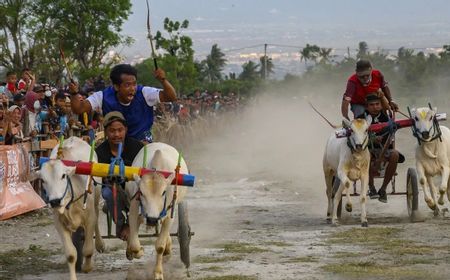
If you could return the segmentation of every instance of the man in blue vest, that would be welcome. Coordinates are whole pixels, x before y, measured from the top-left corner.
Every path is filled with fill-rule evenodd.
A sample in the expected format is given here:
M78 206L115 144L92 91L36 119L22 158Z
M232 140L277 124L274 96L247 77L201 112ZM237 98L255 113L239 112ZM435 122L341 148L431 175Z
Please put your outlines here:
M116 111L121 112L125 118L128 125L128 136L147 142L152 142L151 129L153 122L153 107L160 102L171 102L176 101L176 93L174 88L166 78L165 72L161 69L155 70L154 74L156 79L160 81L162 85L162 89L152 87L137 85L137 70L132 66L128 64L118 64L111 70L110 77L112 85L101 91L95 92L85 100L81 100L78 95L78 85L74 83L69 84L71 99L71 108L74 113L80 114L94 110L101 110L104 116L109 112Z

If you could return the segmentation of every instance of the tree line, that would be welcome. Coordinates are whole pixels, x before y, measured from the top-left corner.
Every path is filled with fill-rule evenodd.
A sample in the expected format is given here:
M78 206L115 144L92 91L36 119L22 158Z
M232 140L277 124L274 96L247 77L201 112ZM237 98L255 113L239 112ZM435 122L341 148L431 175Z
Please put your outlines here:
M395 89L403 93L418 93L425 90L442 92L449 88L450 66L450 45L444 45L441 52L428 54L403 47L399 48L396 55L391 55L382 49L371 50L366 42L359 43L356 57L347 56L343 58L334 57L332 48L326 48L310 43L298 50L301 58L299 63L304 63L307 70L301 75L287 74L283 80L274 80L272 76L277 67L269 56L261 56L258 61L248 61L242 65L241 73L223 73L227 62L226 55L217 44L214 44L205 59L199 61L194 59L193 39L185 34L189 26L189 20L177 21L165 17L163 30L156 32L154 38L159 66L167 72L168 77L179 92L187 95L198 88L243 94L250 94L266 89L273 91L281 85L290 85L294 88L306 88L332 82L344 84L349 75L353 73L356 60L363 58L371 60L374 66L382 71ZM66 75L65 64L61 57L61 51L64 53L68 66L81 82L90 77L107 74L111 66L124 60L119 54L109 55L109 51L113 48L128 46L133 42L132 38L122 34L122 26L131 14L131 0L105 0L101 1L87 0L60 1L44 0L5 0L0 3L0 49L0 65L9 70L19 71L24 68L29 68L36 72L41 79L58 84L63 83ZM150 73L154 69L152 59L149 58L136 65L139 73ZM138 82L145 84L157 84L152 75L138 75ZM342 87L335 90L342 91Z

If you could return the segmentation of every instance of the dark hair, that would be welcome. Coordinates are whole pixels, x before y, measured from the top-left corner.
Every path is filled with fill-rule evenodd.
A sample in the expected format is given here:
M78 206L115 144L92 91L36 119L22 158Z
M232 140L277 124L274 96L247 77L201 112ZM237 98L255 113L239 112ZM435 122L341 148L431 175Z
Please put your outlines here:
M57 100L64 99L65 101L66 95L63 93L65 92L58 92L55 96L55 100Z
M372 68L371 62L367 60L359 60L358 62L357 60L356 67L356 72L358 72L366 70L370 68Z
M6 73L6 77L13 75L16 75L16 72L14 71L9 71Z
M118 85L120 85L122 81L121 79L121 75L123 74L132 75L136 77L137 79L137 72L136 68L135 68L129 64L121 64L114 66L110 74L110 78L113 84Z

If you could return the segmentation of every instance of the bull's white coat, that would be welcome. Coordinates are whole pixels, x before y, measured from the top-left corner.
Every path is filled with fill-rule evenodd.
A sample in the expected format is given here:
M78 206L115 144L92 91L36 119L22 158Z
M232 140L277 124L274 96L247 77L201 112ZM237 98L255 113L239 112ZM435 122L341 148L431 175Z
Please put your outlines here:
M143 175L142 178L135 178L137 182L128 182L126 188L130 198L139 190L141 191L140 199L142 206L143 216L150 218L158 218L163 209L164 201L163 193L166 192L167 206L172 202L174 187L170 183L174 177L164 178L162 175L155 173ZM147 168L153 168L157 170L168 171L174 172L177 165L179 153L176 149L169 145L163 143L156 142L147 145L147 162L143 164L145 146L138 154L133 161L133 166L143 166ZM163 279L163 271L162 267L163 255L167 255L171 253L172 240L169 232L173 221L170 217L170 210L168 210L166 215L161 221L161 229L160 234L156 241L155 246L157 255L154 273L155 279ZM139 226L142 220L139 216L139 200L133 199L130 204L129 222L130 224L130 234L127 247L127 256L130 258L138 258L142 256L143 250L140 244L138 237ZM178 186L178 196L177 203L183 200L187 191L187 187ZM184 159L182 159L180 173L189 174L188 169Z
M67 176L70 176L74 192L74 200L83 195L88 180L88 176L74 174L76 167L68 167L63 164L61 160L55 159L57 154L58 147L55 147L51 153L50 160L42 166L40 173L40 177L43 181L43 186L47 193L50 201L62 198L59 206L53 208L55 226L61 238L70 273L70 280L76 280L75 264L77 257L77 253L71 238L72 233L80 227L84 227L85 237L85 241L82 251L84 259L82 270L87 273L93 268L92 263L93 247L94 249L93 239L95 230L95 246L98 252L103 252L104 248L104 243L101 237L98 225L98 218L99 212L98 205L100 197L100 189L97 187L93 193L88 195L86 209L83 209L83 198L79 199L70 205L68 210L65 208L69 202L71 197L70 189L64 196L67 186ZM71 137L63 142L63 158L67 160L79 160L89 162L90 146L78 137ZM94 162L97 162L97 156L94 154Z
M439 210L436 203L444 205L444 195L447 191L447 197L450 201L450 193L448 190L450 170L450 130L444 126L440 126L442 143L438 138L430 142L434 132L433 123L433 119L436 114L436 109L424 108L411 109L411 115L415 122L414 124L418 134L422 137L421 144L417 144L415 156L416 162L416 168L419 182L423 189L424 198L428 206L438 214ZM437 189L432 179L437 175L441 175L442 178L439 190L440 196L438 201L436 197ZM426 139L422 136L424 132L431 132Z
M367 226L366 207L370 160L370 154L367 148L368 136L368 128L372 120L370 116L366 119L356 119L350 122L345 120L347 126L351 127L352 133L350 137L350 142L355 150L353 151L347 146L347 138L337 138L334 134L328 139L323 158L323 168L327 189L326 191L328 200L327 218L333 225L337 225L337 208L340 201L344 188L346 189L347 203L346 208L351 211L352 207L350 196L350 185L357 180L361 180L361 194L360 198L361 206L361 220L362 226ZM340 180L340 185L333 200L332 196L333 190L333 176Z

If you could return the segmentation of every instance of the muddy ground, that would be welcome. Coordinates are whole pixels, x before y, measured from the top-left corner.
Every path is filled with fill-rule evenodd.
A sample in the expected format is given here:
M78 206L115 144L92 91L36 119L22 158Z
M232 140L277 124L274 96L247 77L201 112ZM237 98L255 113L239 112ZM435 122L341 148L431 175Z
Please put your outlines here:
M183 152L192 172L197 176L197 183L188 196L190 223L195 234L191 242L191 256L190 279L216 280L251 279L447 279L450 272L450 218L444 216L436 217L424 205L422 191L419 204L425 223L409 223L405 196L388 196L389 204L384 204L376 200L370 200L367 205L369 228L360 228L358 198L353 199L353 213L343 213L342 225L336 228L325 222L326 206L325 188L321 168L321 159L324 145L332 130L312 114L302 98L294 98L288 103L271 99L261 101L242 115L229 118L213 136L200 139ZM1 244L0 251L0 279L67 279L68 274L58 237L52 223L50 209L45 209L0 223ZM95 255L95 269L89 274L78 274L78 279L147 279L151 273L155 258L152 240L145 240L145 256L140 260L128 261L125 257L125 246L120 240L106 240L108 249L106 253ZM415 143L410 131L406 129L397 133L398 148L406 155L407 161L398 168L397 191L404 191L406 170L414 165L413 147ZM185 269L179 259L178 246L175 239L173 255L165 264L165 279L188 279ZM101 216L103 232L106 232L105 217ZM339 109L330 105L328 115Z

